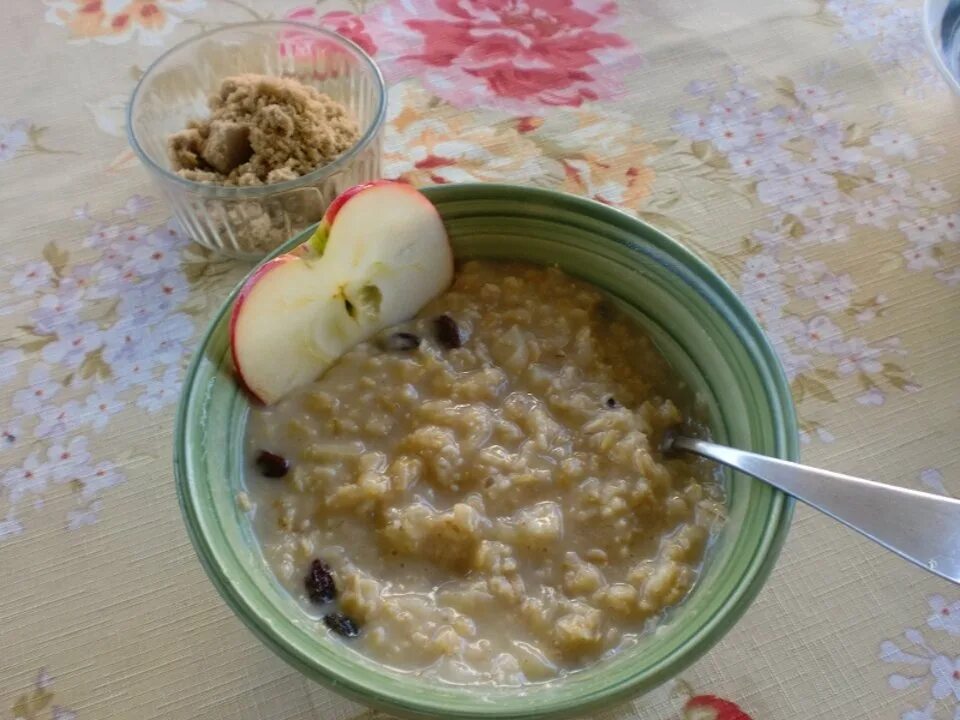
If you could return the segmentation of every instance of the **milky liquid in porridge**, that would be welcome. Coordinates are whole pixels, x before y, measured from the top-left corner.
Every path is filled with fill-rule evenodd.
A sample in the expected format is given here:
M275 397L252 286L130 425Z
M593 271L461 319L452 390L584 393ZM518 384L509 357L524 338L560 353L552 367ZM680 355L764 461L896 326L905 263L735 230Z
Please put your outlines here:
M664 610L680 602L693 586L710 534L722 519L722 491L707 464L692 458L664 458L656 448L665 429L685 419L683 388L652 343L593 288L556 270L532 265L471 262L460 267L452 288L412 320L352 349L319 380L276 405L252 410L247 438L248 480L242 503L249 503L266 559L284 586L318 619L317 629L385 664L452 682L514 684L544 680L586 665L652 627Z

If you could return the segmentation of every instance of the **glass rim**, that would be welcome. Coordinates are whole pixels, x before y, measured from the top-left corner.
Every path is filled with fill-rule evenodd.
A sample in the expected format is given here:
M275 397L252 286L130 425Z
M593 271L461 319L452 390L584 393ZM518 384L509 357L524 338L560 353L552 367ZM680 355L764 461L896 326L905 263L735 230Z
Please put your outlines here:
M313 185L345 167L371 143L383 126L387 109L387 88L382 72L376 62L357 44L337 33L308 23L288 20L268 20L227 24L192 36L166 50L149 65L135 85L126 108L125 127L128 142L135 154L148 170L192 193L224 199L240 199L259 198L275 193ZM375 82L377 93L377 105L373 118L357 141L333 161L297 178L259 186L237 187L198 182L180 176L157 163L141 144L133 125L133 111L146 82L156 71L159 65L166 59L198 42L219 34L235 30L262 28L270 26L308 31L324 37L355 55L367 68Z
M187 430L207 392L194 381L212 340L244 281L240 280L211 321L185 377L174 433L174 469L180 506L191 541L209 578L233 612L265 645L312 680L317 681L358 702L402 715L479 720L531 720L548 715L559 718L581 715L650 690L683 671L716 644L744 614L765 583L776 562L791 525L795 499L769 486L768 513L742 576L685 641L653 667L642 667L626 676L571 697L562 693L542 695L535 706L517 707L510 704L515 695L489 695L490 703L477 700L452 709L448 702L413 684L395 690L377 682L378 673L360 673L355 666L323 662L286 629L288 618L278 625L255 606L244 578L236 577L228 566L234 560L224 555L208 533L220 521L200 510L199 487L189 479L191 463L187 446ZM783 369L765 333L730 286L698 256L653 226L612 207L567 192L502 184L465 183L422 188L431 200L483 200L500 193L522 192L529 197L598 215L615 227L642 228L642 236L697 278L701 286L695 290L709 301L720 301L733 320L733 331L759 369L775 428L775 455L790 460L799 460L799 440L795 407ZM266 257L265 262L309 237L312 227L296 235ZM642 251L633 241L630 247Z

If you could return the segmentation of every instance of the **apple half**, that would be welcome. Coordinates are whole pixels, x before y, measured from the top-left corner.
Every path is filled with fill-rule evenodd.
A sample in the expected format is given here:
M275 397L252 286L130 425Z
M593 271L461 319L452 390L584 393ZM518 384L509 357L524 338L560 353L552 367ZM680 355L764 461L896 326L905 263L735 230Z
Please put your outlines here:
M231 353L238 377L251 394L265 404L272 404L296 388L315 380L348 349L384 328L412 318L425 304L449 287L453 276L453 255L441 218L429 200L410 185L389 181L377 181L347 189L331 203L314 235L294 252L276 257L259 267L244 284L233 306L230 324Z

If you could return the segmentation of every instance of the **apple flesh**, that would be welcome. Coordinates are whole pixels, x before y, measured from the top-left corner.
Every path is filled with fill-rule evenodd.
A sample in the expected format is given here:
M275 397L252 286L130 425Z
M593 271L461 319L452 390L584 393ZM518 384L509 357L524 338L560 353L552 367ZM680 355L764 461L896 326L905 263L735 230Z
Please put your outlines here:
M429 199L407 184L379 180L347 190L331 203L319 226L302 251L280 256L262 265L246 281L233 307L230 326L231 351L236 371L249 392L265 404L272 404L296 388L315 380L348 349L386 327L407 320L448 287L453 277L453 256L443 223Z

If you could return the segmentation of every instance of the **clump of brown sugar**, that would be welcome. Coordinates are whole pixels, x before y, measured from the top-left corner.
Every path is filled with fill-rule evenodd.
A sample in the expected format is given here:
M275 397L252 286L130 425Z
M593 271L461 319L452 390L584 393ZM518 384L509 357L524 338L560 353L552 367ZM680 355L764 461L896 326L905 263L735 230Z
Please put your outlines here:
M224 79L218 93L209 98L210 118L190 121L187 128L172 135L168 142L171 164L178 175L194 181L234 186L255 186L295 179L331 162L355 143L359 135L357 125L342 104L294 79L251 74L244 74Z

